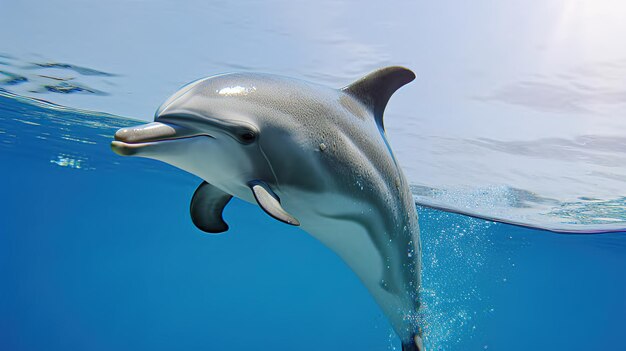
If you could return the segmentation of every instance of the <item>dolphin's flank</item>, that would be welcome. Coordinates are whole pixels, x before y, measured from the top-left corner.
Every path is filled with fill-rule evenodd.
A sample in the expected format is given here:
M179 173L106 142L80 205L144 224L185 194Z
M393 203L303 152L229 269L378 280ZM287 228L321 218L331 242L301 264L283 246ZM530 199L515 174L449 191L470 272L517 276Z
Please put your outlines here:
M229 227L222 217L223 210L233 197L256 204L270 216L289 225L298 226L319 240L341 257L366 286L388 318L402 341L404 350L424 350L417 312L420 306L419 292L421 268L421 251L416 210L407 182L393 155L385 136L383 120L384 110L394 91L416 78L412 71L402 67L388 67L375 71L340 90L276 75L248 73L233 73L204 78L181 88L158 109L153 123L118 130L111 147L119 155L146 157L166 162L204 179L193 196L190 209L192 221L201 230L208 233L224 233Z

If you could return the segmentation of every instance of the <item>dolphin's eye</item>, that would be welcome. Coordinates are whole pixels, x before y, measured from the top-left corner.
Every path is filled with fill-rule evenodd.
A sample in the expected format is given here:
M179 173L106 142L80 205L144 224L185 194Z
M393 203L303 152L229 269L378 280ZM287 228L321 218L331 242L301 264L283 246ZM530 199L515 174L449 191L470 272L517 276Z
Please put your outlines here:
M256 139L256 135L254 132L250 131L245 131L239 134L239 136L242 142L246 143L250 143L254 141Z

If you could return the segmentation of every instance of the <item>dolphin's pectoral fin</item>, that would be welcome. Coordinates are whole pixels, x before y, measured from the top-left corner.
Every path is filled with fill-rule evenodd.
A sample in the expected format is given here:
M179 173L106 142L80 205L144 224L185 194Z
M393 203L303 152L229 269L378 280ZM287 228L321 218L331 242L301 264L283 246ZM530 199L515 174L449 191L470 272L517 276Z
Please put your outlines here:
M233 196L204 181L196 190L192 198L190 206L190 212L192 220L196 227L201 230L208 233L219 233L227 231L229 227L222 217L223 210Z
M299 226L300 222L282 208L278 197L265 182L258 180L254 180L248 183L259 206L268 214L272 217L278 220L292 225Z
M343 88L342 91L346 92L362 102L372 110L377 123L380 128L384 130L383 119L384 110L392 94L399 88L415 79L415 74L410 70L406 68L397 66L393 66L377 70L365 76L353 83Z

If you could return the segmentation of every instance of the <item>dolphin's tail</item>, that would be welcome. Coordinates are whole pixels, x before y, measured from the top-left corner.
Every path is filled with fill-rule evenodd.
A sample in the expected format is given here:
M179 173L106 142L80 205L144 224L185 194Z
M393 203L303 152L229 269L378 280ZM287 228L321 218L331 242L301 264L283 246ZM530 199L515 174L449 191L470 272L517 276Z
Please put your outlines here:
M402 347L402 351L426 351L423 345L422 338L418 335L414 335L414 336L411 340L407 342L403 342Z

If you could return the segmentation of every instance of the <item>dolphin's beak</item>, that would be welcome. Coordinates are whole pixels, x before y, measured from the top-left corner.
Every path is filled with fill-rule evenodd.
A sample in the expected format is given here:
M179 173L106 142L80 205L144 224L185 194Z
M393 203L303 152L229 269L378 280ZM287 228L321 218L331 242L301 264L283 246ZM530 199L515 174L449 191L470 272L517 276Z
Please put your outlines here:
M145 124L134 127L122 128L115 133L115 141L111 142L111 147L114 152L123 156L130 156L136 154L138 150L146 146L155 144L162 141L179 139L194 136L194 133L190 130L176 125L156 122Z

